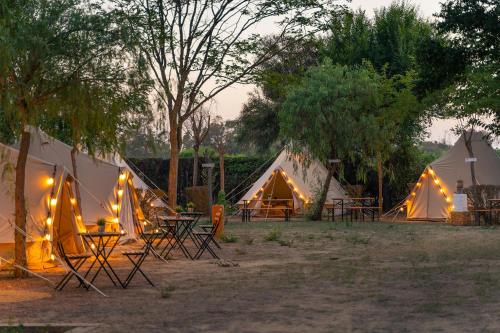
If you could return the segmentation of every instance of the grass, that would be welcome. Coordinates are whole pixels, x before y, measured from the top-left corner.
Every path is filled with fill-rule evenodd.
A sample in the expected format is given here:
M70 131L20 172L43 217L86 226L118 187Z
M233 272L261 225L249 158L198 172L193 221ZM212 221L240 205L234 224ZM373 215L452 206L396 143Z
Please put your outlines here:
M281 229L277 228L273 228L269 233L265 235L264 240L268 242L278 241L280 238L282 234L282 233Z
M235 243L238 241L239 237L231 233L225 233L220 236L220 240L224 243Z

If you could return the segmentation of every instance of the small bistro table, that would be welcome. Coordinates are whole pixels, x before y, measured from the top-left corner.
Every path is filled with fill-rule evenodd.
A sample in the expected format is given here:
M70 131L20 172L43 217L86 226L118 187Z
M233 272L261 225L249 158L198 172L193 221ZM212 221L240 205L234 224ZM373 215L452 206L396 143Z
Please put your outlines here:
M123 234L119 232L86 232L82 233L79 233L87 247L90 249L95 258L85 274L84 279L90 274L96 265L98 266L92 276L90 283L93 283L101 271L102 269L115 286L123 287L123 284L112 267L108 259L118 243Z
M193 257L187 248L184 244L185 240L190 236L193 240L192 231L194 227L195 219L191 217L181 216L166 216L164 217L159 217L160 227L165 227L167 228L173 225L176 225L172 233L173 240L166 245L165 249L161 252L164 257L167 257L173 249L174 250L178 246L181 250L186 258L193 259Z

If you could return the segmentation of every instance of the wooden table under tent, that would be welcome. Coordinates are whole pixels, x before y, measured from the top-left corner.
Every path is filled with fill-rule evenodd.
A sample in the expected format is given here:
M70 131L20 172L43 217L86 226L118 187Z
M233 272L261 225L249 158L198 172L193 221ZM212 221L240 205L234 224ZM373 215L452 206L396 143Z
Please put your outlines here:
M449 220L454 210L454 195L459 180L463 181L463 188L467 189L472 185L471 164L473 160L477 183L482 186L489 185L500 189L500 159L494 150L484 138L482 133L468 132L463 134L449 151L426 167L405 200L385 215L392 215L396 216L406 214L407 220ZM470 142L470 148L472 148L473 158L466 145L466 140ZM495 193L494 197L498 198L500 193ZM485 198L487 200L496 198Z
M74 253L83 253L85 249L81 238L78 234L85 231L73 190L74 179L68 173L63 166L44 161L29 155L26 164L25 193L27 215L26 230L25 234L27 246L27 267L17 267L23 270L39 270L53 267L58 263L56 244L61 243L67 251ZM18 155L17 149L0 144L0 170L3 176L0 181L0 267L13 264L14 258L15 214L14 189L15 184L15 167Z
M327 171L326 167L316 160L312 161L307 165L301 161L297 155L288 154L284 149L272 164L252 186L248 192L238 201L238 205L241 211L243 221L249 221L251 217L255 217L268 219L275 218L285 218L286 221L289 217L303 214L311 203L314 196L321 188L327 176ZM346 192L335 178L332 179L327 196L327 202L331 202L331 199L342 197L347 198Z
M72 153L72 147L51 137L39 129L30 127L31 139L29 154L33 156L64 167L67 172L75 178L74 192L80 203L81 217L89 231L97 231L96 222L103 217L107 222L106 231L114 231L125 230L125 234L122 238L123 242L134 241L138 239L134 226L134 219L141 208L138 201L132 198L132 194L136 193L135 186L147 187L121 159L92 157L84 152ZM155 205L161 205L156 199Z

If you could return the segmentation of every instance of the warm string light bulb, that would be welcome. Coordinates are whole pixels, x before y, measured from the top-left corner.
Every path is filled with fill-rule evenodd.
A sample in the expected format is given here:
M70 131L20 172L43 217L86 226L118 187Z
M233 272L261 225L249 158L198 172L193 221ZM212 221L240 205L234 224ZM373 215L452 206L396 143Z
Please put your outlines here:
M45 234L45 239L48 241L50 241L51 237L50 234Z
M434 175L434 171L431 169L430 168L429 173L432 175Z
M48 226L52 225L52 223L53 221L51 217L48 217L46 221L46 223Z
M75 198L71 198L70 201L72 205L75 205L76 203L76 199Z
M54 261L55 259L55 258L54 254L51 254L51 260Z
M126 177L125 173L121 173L119 177L120 181L124 181L126 178Z
M56 206L57 204L57 199L56 198L52 198L50 201L50 205L52 206Z
M435 179L434 182L436 185L440 185L438 184L440 183L438 179Z
M447 197L446 200L446 202L450 203L451 202L451 198Z
M123 194L123 190L121 189L117 191L118 196L121 197Z
M113 221L115 223L119 223L119 219L118 218L114 218Z
M113 204L112 207L112 208L114 211L118 211L118 207L119 208L117 204Z
M51 186L52 185L54 184L54 178L51 177L47 179L47 185Z

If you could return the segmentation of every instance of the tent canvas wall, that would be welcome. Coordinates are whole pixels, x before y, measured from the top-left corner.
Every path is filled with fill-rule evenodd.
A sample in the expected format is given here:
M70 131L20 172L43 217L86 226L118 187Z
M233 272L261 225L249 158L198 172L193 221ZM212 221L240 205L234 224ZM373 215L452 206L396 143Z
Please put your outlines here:
M79 184L81 200L80 205L82 219L88 227L94 226L98 219L103 218L112 225L119 223L126 232L123 240L136 238L132 218L134 209L140 209L140 207L134 207L130 202L130 195L124 186L126 179L133 176L129 170L100 159L92 157L80 151L75 157L77 168L77 175L76 180ZM30 127L31 138L29 154L56 164L62 165L69 174L73 175L73 165L71 159L71 147L51 137L39 129Z
M72 177L60 166L28 155L26 166L25 194L27 213L27 221L26 234L28 268L41 268L44 264L52 259L53 242L61 241L64 247L73 253L81 253L85 249L78 233L86 230L76 214L77 205L72 192ZM15 166L17 161L18 153L16 149L0 144L0 257L9 260L13 259L14 253L15 207L14 195L15 185Z
M313 161L307 166L300 162L297 156L289 155L284 149L273 163L253 185L247 193L239 200L238 205L242 206L245 200L249 202L249 207L255 209L254 213L268 214L267 208L277 205L287 204L289 207L293 207L293 213L303 212L305 207L310 203L321 188L327 176L327 168L318 161ZM347 194L338 181L334 177L332 179L327 196L327 203L331 203L333 198L346 198Z
M464 188L470 187L472 183L470 167L470 162L466 162L466 158L469 158L469 154L466 148L464 135L471 135L469 133L461 136L452 148L444 155L428 165L425 169L411 192L405 202L407 210L407 217L410 219L445 219L449 217L452 206L453 198L453 194L456 189L456 182L461 179L464 183ZM473 154L477 160L475 163L475 171L477 180L480 185L500 185L500 160L493 149L483 138L482 133L473 133L471 140Z

